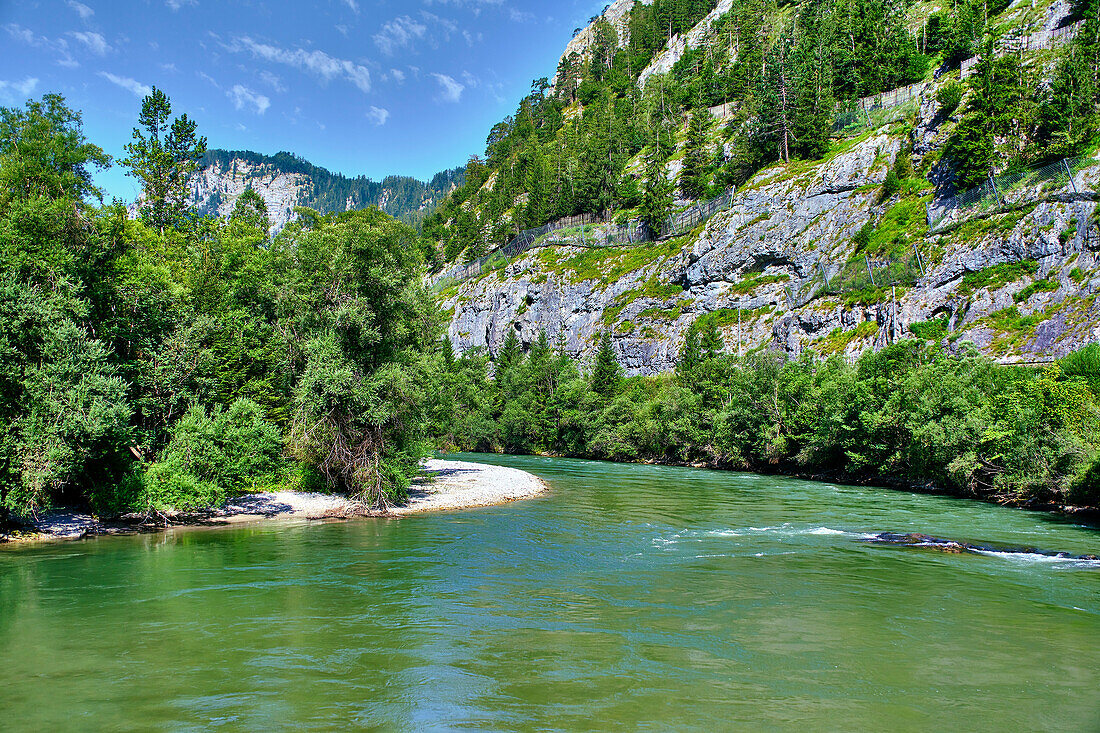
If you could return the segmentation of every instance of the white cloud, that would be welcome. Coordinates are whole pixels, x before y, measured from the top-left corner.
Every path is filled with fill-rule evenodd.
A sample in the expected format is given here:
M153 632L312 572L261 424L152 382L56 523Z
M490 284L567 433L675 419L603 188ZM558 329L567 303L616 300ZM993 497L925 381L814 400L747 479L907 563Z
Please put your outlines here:
M338 32L346 38L349 37L349 29L347 25L342 24L338 24L333 27L338 31Z
M401 48L411 46L415 40L424 39L428 29L426 25L413 19L406 14L388 22L382 26L381 31L373 36L374 42L385 55L393 55L395 51Z
M201 79L207 82L216 88L221 89L219 84L214 78L202 71L198 71L197 76Z
M85 46L94 54L100 56L104 56L111 50L110 46L102 35L96 32L71 32L70 35Z
M165 0L165 5L173 11L179 11L184 5L195 6L198 4L197 0Z
M50 50L58 55L57 64L67 68L74 68L80 66L72 57L69 47L69 43L63 38L52 40L43 36L37 36L30 30L17 24L8 24L3 27L14 39L32 47Z
M452 35L459 32L459 26L453 21L423 10L416 19L408 15L400 16L384 24L379 32L372 36L376 46L386 55L394 55L397 51L405 48L416 50L416 46L424 42L437 49L440 44L448 42Z
M248 37L242 37L226 48L233 51L247 50L256 58L293 67L322 77L326 82L338 76L342 76L362 91L369 92L371 88L371 78L369 69L352 61L336 58L318 50L308 51L300 48L286 49L257 42Z
M0 80L0 99L7 101L21 101L30 97L38 85L39 79L32 77L27 77L23 81L8 82L10 81Z
M94 14L94 10L88 6L75 0L68 0L67 5L79 15L81 19L86 20Z
M366 115L368 119L378 126L384 125L390 116L390 112L388 110L374 106L370 106Z
M431 73L432 77L438 82L441 88L441 97L442 101L456 103L460 101L465 86L457 81L453 78L447 75L436 73Z
M344 4L348 6L354 13L359 14L359 9L358 2L355 0L343 0Z
M405 73L398 69L394 68L389 71L394 80L399 83L403 83L405 81L406 77Z
M522 23L529 23L535 21L536 17L532 12L520 11L515 8L509 8L509 17L513 22Z
M115 85L130 92L139 97L144 97L149 95L152 91L150 87L131 78L127 77L121 77L111 73L100 71L98 75Z
M262 115L270 106L270 100L267 96L257 93L250 89L240 84L236 84L227 92L227 96L232 100L235 108L240 110L247 106L252 106L257 114Z
M276 92L281 93L285 92L286 88L280 77L273 73L265 70L264 70L259 73L259 78Z

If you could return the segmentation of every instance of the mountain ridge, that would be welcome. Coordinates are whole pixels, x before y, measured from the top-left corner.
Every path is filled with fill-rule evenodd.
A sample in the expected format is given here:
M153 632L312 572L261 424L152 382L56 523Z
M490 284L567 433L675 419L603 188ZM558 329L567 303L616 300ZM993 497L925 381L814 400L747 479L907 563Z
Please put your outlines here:
M327 213L374 207L408 223L417 224L448 194L464 182L464 169L460 167L440 172L427 182L409 176L389 175L378 181L366 176L350 177L313 164L302 157L285 151L270 155L244 150L209 150L200 162L200 167L189 183L191 205L201 215L225 216L231 213L238 197L248 188L255 190L266 203L272 229L277 232L296 217L294 208L303 206Z

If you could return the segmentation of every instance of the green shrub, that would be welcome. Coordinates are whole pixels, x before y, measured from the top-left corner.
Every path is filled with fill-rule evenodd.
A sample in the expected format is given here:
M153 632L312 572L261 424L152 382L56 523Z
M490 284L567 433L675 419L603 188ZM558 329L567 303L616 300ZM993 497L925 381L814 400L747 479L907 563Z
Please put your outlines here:
M264 419L262 408L252 400L238 399L224 410L219 406L210 413L200 405L193 405L176 424L170 441L157 462L148 467L140 480L140 489L128 488L125 493L134 497L131 501L144 511L188 511L210 507L220 503L229 491L245 491L273 478L281 467L281 446L278 429Z
M940 316L942 317L921 322L911 323L908 329L917 337L925 340L938 341L942 340L948 333L949 320L947 316Z
M939 112L941 116L948 117L954 113L958 108L964 96L964 89L961 83L952 81L939 89L936 94L936 98L939 105Z
M140 509L147 512L159 512L163 513L195 511L218 505L225 499L226 491L215 482L199 478L175 461L166 461L151 465L142 478L142 490L140 502Z
M901 188L901 181L893 168L891 168L886 177L879 194L879 202L885 202L894 196Z
M1059 362L1063 375L1068 378L1079 378L1085 381L1089 386L1094 395L1100 396L1100 344L1091 344L1062 358Z
M987 287L990 291L997 290L1011 282L1019 280L1026 276L1035 275L1039 264L1031 259L1012 263L1003 263L975 272L969 273L963 278L961 290L964 294L970 294Z
M1076 236L1078 225L1076 219L1069 223L1065 230L1060 233L1059 238L1060 244L1064 247L1072 238Z
M1013 296L1016 303L1022 303L1026 301L1034 294L1040 292L1053 292L1058 290L1060 286L1057 281L1046 279L1034 281L1018 293Z
M860 251L864 250L869 246L875 227L873 222L867 221L857 232L853 238L853 241L856 245L856 251Z

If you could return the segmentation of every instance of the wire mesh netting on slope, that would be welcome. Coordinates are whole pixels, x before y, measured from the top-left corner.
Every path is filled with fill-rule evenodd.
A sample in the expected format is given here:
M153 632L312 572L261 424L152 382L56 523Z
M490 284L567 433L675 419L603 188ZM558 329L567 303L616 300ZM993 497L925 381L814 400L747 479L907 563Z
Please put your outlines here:
M1082 174L1087 169L1100 163L1094 158L1068 158L1044 165L988 177L982 184L956 195L934 201L928 205L928 224L931 232L940 232L974 218L1011 210L1029 204L1071 194L1078 195L1095 196L1090 184Z

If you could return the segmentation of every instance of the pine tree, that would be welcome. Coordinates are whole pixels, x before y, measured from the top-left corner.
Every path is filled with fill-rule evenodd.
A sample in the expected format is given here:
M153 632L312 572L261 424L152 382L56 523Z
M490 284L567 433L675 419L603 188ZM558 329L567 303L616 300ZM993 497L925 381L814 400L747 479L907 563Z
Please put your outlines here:
M549 167L545 157L535 143L531 141L533 152L527 168L525 186L528 196L528 200L525 213L526 227L531 228L541 226L549 220L552 209L551 197L552 193Z
M771 148L768 159L778 159L789 163L796 140L794 133L793 116L795 97L794 76L789 62L790 50L790 36L783 35L777 42L769 54L765 65L766 71L762 77L758 96L759 102L759 114L762 131L761 141Z
M705 317L700 325L700 351L704 359L713 359L723 353L724 349L724 341L718 327L714 317Z
M614 397L621 377L621 369L616 356L611 336L609 331L604 331L601 337L592 374L592 390L606 399Z
M171 103L166 94L154 86L151 93L143 99L139 119L139 128L133 128L133 141L126 146L128 157L121 162L130 169L130 175L140 179L143 185L143 199L140 206L142 216L151 227L162 232L183 225L189 212L187 187L190 175L196 168L198 162L206 152L206 138L196 136L196 123L185 114L171 121Z
M678 363L676 368L681 377L686 379L691 377L699 363L702 361L702 354L698 334L696 329L693 324L688 330L685 336L685 341L680 351Z
M640 211L641 219L655 235L659 234L671 210L672 205L671 184L666 177L663 166L658 163L658 152L654 151L647 157L646 178Z
M680 187L683 198L693 200L701 198L705 192L707 183L706 178L708 159L706 147L710 113L698 103L692 110L683 168L681 174Z
M503 342L495 361L498 374L509 370L518 364L522 359L522 348L517 337L514 329L509 328L508 333Z

